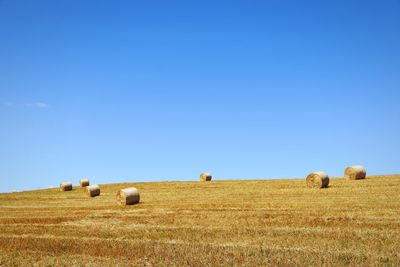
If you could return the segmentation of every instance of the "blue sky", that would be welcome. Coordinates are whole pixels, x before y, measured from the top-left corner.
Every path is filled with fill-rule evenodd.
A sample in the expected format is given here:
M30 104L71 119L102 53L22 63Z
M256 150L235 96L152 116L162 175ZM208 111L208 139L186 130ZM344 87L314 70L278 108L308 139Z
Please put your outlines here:
M400 0L372 1L205 1L34 1L0 0L0 192L54 186L63 181L77 182L81 177L88 177L97 184L130 181L197 180L200 171L212 172L215 179L300 178L312 171L323 170L334 176L342 175L344 167L350 164L364 164L369 174L399 173L400 87Z

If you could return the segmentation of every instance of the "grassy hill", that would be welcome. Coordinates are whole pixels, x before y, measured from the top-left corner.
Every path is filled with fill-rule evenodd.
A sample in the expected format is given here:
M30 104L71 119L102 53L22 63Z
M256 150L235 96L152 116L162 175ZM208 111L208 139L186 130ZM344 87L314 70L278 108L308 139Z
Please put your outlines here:
M56 189L41 190L17 193L0 194L0 266L29 266L33 264L40 266L64 265L89 266L119 265L160 266L188 265L192 266L225 265L268 266L319 265L338 266L342 265L363 266L367 265L400 266L400 175L371 176L364 180L348 181L341 179L331 179L329 189L307 189L304 180L272 180L138 183L101 185L101 196L94 198L87 197L79 186L68 192L61 192ZM123 207L117 205L115 197L117 189L131 186L137 187L141 194L141 204Z

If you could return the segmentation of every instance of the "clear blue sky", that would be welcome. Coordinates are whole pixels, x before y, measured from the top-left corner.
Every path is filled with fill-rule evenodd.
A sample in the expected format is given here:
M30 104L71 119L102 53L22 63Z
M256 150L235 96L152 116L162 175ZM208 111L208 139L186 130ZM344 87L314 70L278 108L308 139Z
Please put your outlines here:
M197 180L201 171L213 172L215 179L235 179L303 177L311 171L324 170L332 176L341 176L345 165L364 164L369 174L400 173L400 0L286 1L204 1L36 1L0 0L0 191L45 188L63 181L77 182L80 177L89 177L93 182L106 183L130 181Z

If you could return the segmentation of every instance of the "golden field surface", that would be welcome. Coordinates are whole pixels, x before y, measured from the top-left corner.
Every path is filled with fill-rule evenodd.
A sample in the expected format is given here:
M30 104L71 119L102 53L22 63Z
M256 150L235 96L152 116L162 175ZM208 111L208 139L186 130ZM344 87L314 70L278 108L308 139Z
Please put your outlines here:
M364 180L348 181L341 178L331 179L329 189L310 189L306 187L304 179L280 180L247 180L235 181L134 183L101 185L101 196L89 199L82 188L76 187L71 192L62 192L52 189L0 194L0 266L216 266L396 266L400 266L400 175L370 176ZM132 186L138 188L141 195L141 204L125 207L116 204L116 193L118 189Z

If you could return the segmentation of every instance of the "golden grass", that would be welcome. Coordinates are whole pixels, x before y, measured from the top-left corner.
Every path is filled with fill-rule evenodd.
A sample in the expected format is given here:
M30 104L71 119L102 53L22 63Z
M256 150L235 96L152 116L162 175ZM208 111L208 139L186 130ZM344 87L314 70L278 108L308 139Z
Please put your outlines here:
M63 192L53 189L16 193L0 194L0 266L29 266L33 264L40 266L129 266L208 266L212 265L237 266L396 266L400 266L400 175L368 177L364 180L348 181L341 179L331 179L329 188L324 190L314 190L306 187L304 179L294 180L214 181L210 183L186 182L136 183L101 185L102 194L95 198L89 198L75 186L73 191ZM141 203L133 206L118 206L116 200L117 189L135 186L140 191Z

